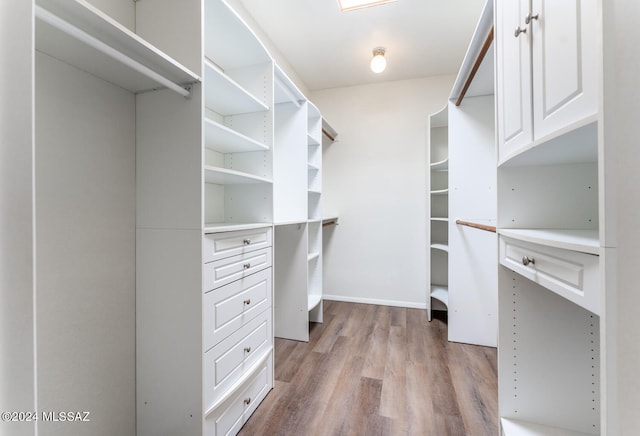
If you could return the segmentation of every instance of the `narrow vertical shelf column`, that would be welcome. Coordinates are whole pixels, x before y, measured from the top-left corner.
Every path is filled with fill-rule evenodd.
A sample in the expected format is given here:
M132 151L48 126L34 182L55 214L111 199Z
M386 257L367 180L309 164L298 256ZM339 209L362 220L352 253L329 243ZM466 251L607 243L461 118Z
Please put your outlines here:
M432 310L447 310L449 302L448 293L448 274L449 266L448 243L449 205L448 197L449 187L448 109L446 105L442 110L429 116L428 123L428 178L427 183L429 195L428 201L429 219L427 226L428 243L430 251L429 257L430 263L427 269L429 287L427 291L427 311L428 321L432 319Z

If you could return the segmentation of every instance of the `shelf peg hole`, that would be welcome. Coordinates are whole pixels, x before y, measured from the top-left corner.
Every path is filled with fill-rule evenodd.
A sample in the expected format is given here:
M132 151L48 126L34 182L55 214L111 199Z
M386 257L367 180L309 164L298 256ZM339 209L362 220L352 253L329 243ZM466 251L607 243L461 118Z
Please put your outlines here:
M250 299L246 299L243 301L244 305L249 305L251 304L251 300Z

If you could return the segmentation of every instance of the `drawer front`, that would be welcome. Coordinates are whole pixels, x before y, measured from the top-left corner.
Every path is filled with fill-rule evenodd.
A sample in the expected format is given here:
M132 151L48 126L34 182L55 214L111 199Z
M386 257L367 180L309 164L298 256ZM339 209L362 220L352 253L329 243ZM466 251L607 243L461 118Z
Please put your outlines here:
M205 352L222 340L254 318L272 305L272 269L268 268L219 288L214 291L207 292L204 296L204 330Z
M273 381L272 360L270 355L266 360L257 370L238 390L236 394L232 395L230 399L221 404L218 408L205 418L205 435L212 436L233 435L237 434L242 426L248 419L260 403L266 396L273 386Z
M599 315L600 305L600 289L599 256L551 247L515 240L500 236L500 263L506 267L549 289L565 298L594 313Z
M209 351L205 352L204 365L204 385L206 409L210 408L236 383L240 380L249 368L270 350L273 342L272 337L271 312L270 308L225 339Z
M272 249L269 247L264 249L251 252L205 264L204 267L204 292L207 292L272 266Z
M227 232L205 234L204 241L204 263L209 262L261 249L272 246L272 231L271 227L266 227L257 229Z

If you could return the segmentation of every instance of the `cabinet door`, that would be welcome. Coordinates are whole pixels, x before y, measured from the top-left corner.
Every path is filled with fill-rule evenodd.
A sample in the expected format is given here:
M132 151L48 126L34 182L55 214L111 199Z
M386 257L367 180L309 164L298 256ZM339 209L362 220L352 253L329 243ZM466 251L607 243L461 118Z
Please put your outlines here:
M597 29L596 15L597 9L596 0L532 0L532 16L539 18L532 20L531 30L533 59L533 85L535 140L541 139L555 131L595 114L597 110L598 87L597 80Z
M532 141L531 63L530 44L531 33L529 29L515 37L515 30L519 28L526 29L525 20L528 13L528 0L502 0L496 2L496 38L497 50L498 116L499 159L502 160Z

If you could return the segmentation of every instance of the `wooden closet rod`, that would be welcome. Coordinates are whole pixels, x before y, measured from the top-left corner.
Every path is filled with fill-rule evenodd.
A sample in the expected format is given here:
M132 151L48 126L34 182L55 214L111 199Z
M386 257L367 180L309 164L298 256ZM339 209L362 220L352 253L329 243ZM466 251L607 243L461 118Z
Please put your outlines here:
M330 219L323 222L322 226L325 227L331 225L337 225L337 219Z
M455 103L456 106L460 106L461 103L483 60L492 43L493 39L494 30L493 26L492 26L486 39L478 55L467 79Z
M333 142L335 141L335 137L334 137L324 128L322 128L322 133L323 133Z
M496 233L496 227L487 225L470 222L461 220L456 220L456 224L470 227L475 228L482 230L491 232Z

